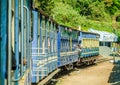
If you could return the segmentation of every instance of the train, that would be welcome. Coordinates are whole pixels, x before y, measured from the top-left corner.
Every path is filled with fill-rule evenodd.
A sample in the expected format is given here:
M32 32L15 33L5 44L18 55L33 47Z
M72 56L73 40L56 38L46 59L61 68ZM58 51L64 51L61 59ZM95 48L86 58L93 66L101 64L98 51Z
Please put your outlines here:
M95 63L96 59L99 54L99 39L100 35L95 33L87 32L75 29L71 27L65 26L58 23L42 11L32 6L33 1L31 0L1 0L0 3L0 85L24 85L39 84L41 85L45 83L50 79L53 77L49 77L52 73L56 73L60 70L69 70L73 69L75 65L87 64L88 65ZM81 51L79 52L78 53L77 46L81 46ZM43 80L47 78L46 82Z
M80 35L78 41L81 42L82 46L82 51L81 55L79 59L80 63L84 63L88 65L93 64L96 60L98 58L99 52L99 39L100 35L95 33L87 32L80 32Z

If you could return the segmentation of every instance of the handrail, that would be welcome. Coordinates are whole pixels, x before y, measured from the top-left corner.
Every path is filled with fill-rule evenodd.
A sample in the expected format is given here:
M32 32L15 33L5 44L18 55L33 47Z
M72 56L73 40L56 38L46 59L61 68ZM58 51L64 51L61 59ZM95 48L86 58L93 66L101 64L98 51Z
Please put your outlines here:
M12 82L14 82L18 81L24 76L25 72L23 72L23 63L22 65L23 62L22 60L24 59L20 60L22 61L21 63L22 67L21 66L22 71L21 74L23 74L16 79L12 79ZM27 15L28 17L29 12L28 8L25 6L23 6L27 11L28 14Z
M29 10L26 5L25 7L24 5L24 9L26 10L27 16L26 14L27 18L27 22L26 20L27 24L26 31L26 38L27 36L26 40L27 38L26 46L27 44L26 49L27 50L26 53L27 51L26 58L28 62L27 67L27 69L30 65L29 59L30 59L28 55L29 55L29 49L28 51L29 47L29 36L30 38L29 33L29 28L30 30L29 25L29 20L30 22L29 17Z
M15 16L14 14L15 18L14 16L15 25L14 23L15 36L14 34L15 38L14 37L15 41L14 39L15 47L15 53L16 63L17 67L14 74L16 75L13 77L18 78L18 74L19 72L18 68L19 60L19 49L18 49L20 44L19 43L19 17L18 19L19 15L19 9L18 11L19 7L18 3L19 5L19 0L15 0L15 8L14 6L15 10ZM15 82L15 85L18 85L18 82Z
M20 67L21 71L20 73L23 74L23 63L24 51L24 10L23 9L24 5L22 4L24 4L24 0L21 0L21 8L20 6L21 10L20 9L21 13L21 69Z
M14 82L18 81L24 76L25 72L23 72L23 74L19 77L16 79L12 79L12 82Z
M11 85L11 81L10 83L11 79L11 71L10 73L11 69L11 59L12 61L11 56L11 35L12 37L11 33L12 35L11 24L11 17L12 17L11 13L12 15L11 10L11 5L12 1L10 0L9 0L8 7L9 5L8 10L8 14L9 12L8 17L8 57L9 55L8 60L8 77L7 81L8 79L7 85Z

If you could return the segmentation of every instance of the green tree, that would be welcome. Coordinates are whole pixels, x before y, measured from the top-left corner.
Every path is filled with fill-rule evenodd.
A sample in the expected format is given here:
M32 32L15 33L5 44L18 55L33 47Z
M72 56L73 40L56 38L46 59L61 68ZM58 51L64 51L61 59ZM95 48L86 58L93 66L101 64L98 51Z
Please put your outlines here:
M105 12L105 4L103 2L97 1L95 2L93 2L93 3L89 5L90 10L91 8L91 13L90 18L94 20L103 21L109 21L107 22L111 21L110 15Z
M118 30L120 27L120 9L119 11L120 5L120 0L34 0L34 6L45 11L45 13L49 14L51 16L59 23L63 25L66 25L71 27L75 27L82 26L80 27L84 30L90 29L88 28L93 28L98 30L102 30L106 31L113 32L113 30ZM117 33L119 36L120 32Z
M52 0L34 0L34 7L39 8L37 9L41 9L47 13L45 14L52 14L52 10L54 7L54 1Z
M120 6L120 0L104 0L105 5L106 7L105 8L107 12L111 15L113 15L119 10Z
M80 17L78 12L73 9L70 5L66 4L65 4L62 2L57 2L55 5L54 9L52 10L53 12L52 16L54 16L54 19L60 23L64 25L70 26L74 27L79 25L80 23L79 17L80 19Z

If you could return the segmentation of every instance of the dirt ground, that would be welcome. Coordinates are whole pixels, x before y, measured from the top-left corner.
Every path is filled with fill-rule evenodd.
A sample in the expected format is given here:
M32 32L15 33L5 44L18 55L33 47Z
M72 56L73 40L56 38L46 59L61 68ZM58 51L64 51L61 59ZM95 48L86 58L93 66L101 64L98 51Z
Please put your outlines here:
M70 72L70 73L63 76L59 78L57 83L55 84L58 85L111 85L110 82L110 77L114 66L113 63L108 62L110 61L105 61L107 62L103 62L92 66L90 66L83 68L76 69L75 71Z

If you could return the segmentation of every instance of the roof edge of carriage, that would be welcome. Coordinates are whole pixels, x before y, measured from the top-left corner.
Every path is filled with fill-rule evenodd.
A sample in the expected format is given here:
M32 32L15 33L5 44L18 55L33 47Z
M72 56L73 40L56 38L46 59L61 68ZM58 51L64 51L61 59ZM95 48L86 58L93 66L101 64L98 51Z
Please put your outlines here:
M60 24L47 14L41 9L39 9L36 7L32 7L33 10L37 11L41 14L43 15L51 21L53 21L56 25L60 25Z
M81 31L81 32L89 34L94 34L100 36L100 34L92 32L85 31Z
M67 26L62 24L60 24L55 20L47 14L41 9L39 9L36 7L32 7L32 9L37 11L46 17L50 19L50 21L53 21L57 26L61 26L66 27L73 30L79 31L84 33L93 34L100 36L100 34L91 32L79 30L74 27Z

